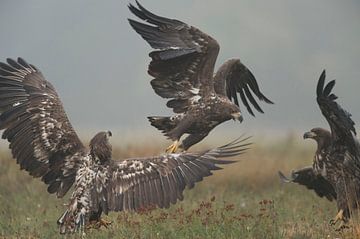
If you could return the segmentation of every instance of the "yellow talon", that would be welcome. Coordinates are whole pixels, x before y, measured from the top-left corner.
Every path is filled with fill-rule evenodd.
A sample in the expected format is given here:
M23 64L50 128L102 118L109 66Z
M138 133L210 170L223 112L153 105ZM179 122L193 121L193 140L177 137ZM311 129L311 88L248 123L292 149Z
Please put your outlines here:
M329 224L333 226L339 221L345 222L343 221L345 221L344 218L344 210L342 209L341 208L334 218L330 220Z
M168 147L167 148L165 152L168 153L175 153L177 150L179 146L179 141L177 140L172 143L174 144L172 144Z

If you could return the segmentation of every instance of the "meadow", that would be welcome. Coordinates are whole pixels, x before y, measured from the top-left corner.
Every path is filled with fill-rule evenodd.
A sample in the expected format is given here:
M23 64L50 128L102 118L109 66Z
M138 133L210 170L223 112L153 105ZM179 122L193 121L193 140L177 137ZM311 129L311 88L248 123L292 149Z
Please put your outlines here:
M213 176L206 178L197 184L194 189L185 191L183 201L176 204L167 209L144 210L138 213L111 213L103 218L113 221L109 228L91 229L86 232L86 238L245 238L290 238L294 239L309 238L358 238L359 228L354 225L349 229L342 232L337 232L327 223L336 213L336 206L334 202L329 202L316 196L314 192L308 190L301 186L281 183L276 172L280 170L289 175L291 169L305 166L311 163L315 148L297 140L297 136L289 135L288 137L272 142L254 144L246 154L234 159L237 163L224 166L224 170L216 171ZM40 180L31 178L25 171L20 171L18 166L11 157L9 151L4 149L1 153L0 162L0 238L64 238L58 232L56 221L65 208L66 199L57 199L54 195L50 195L46 192L46 188ZM114 157L119 158L159 154L167 146L161 144L155 147L143 147L131 143L122 147L114 149ZM81 234L74 234L65 238L79 238Z

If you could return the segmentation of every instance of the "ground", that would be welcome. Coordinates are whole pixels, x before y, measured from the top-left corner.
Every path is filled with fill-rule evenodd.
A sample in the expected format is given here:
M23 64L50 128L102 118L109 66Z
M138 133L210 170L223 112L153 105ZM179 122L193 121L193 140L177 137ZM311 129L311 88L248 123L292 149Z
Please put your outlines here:
M113 221L112 225L107 229L93 230L87 231L86 238L260 238L290 238L294 239L307 238L360 238L359 229L355 224L352 228L341 233L335 232L328 222L336 213L336 205L324 199L319 198L312 192L300 186L281 183L276 172L280 169L287 173L293 168L305 166L311 162L314 148L289 136L288 138L269 143L258 143L247 153L238 158L239 162L235 164L225 166L224 170L217 172L212 176L197 184L193 190L187 190L184 195L186 199L167 210L144 210L138 214L130 213L111 213L106 219ZM58 233L56 221L65 209L66 199L58 199L46 192L46 187L37 179L33 179L18 167L10 156L9 151L4 149L0 154L0 238L63 238ZM127 146L114 149L114 158L143 155L158 154L166 145L161 145L150 148L145 148L131 143ZM78 238L79 233L66 238Z

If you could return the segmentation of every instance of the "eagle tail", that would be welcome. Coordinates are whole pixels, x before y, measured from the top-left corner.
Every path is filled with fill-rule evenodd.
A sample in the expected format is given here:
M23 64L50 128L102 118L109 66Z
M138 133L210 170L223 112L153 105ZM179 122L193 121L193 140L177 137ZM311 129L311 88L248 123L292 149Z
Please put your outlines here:
M68 226L66 225L69 223L65 223L69 221L69 215L70 217L69 212L70 214L69 210L66 210L62 215L57 221L57 223L59 226L60 232L61 234L65 234L68 230ZM73 231L72 229L71 231Z
M178 122L172 117L153 116L148 117L149 122L150 120L151 125L155 127L163 133L167 133L176 127Z
M59 228L60 234L72 233L80 231L81 233L85 229L85 225L88 221L87 216L88 218L89 206L88 196L86 193L82 195L81 190L75 190L73 194L67 209L57 221Z
M85 215L81 210L79 213L75 213L72 211L68 209L62 215L57 221L57 223L59 227L60 234L63 234L76 232L80 230L84 230L85 228L86 219Z

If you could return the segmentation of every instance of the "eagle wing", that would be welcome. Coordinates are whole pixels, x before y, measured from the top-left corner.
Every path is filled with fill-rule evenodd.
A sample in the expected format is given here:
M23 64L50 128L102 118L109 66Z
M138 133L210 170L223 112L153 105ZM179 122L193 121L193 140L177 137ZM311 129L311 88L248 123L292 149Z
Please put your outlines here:
M158 16L150 12L136 2L138 8L130 4L129 8L132 13L149 24L142 23L129 19L129 23L134 29L138 33L156 50L149 53L152 60L148 69L148 73L155 78L151 82L152 87L160 97L172 99L167 102L167 106L173 109L175 113L181 113L186 111L190 104L196 104L200 97L214 92L213 81L213 77L214 67L219 50L219 46L216 40L192 26L190 26L183 22Z
M250 144L245 141L249 138L240 138L228 144L214 149L198 153L190 153L170 154L149 158L135 158L113 163L110 170L111 174L107 183L106 189L108 201L108 209L113 211L136 210L147 208L151 206L156 206L160 208L168 208L170 203L174 204L179 200L183 199L183 192L186 186L189 188L193 188L196 182L200 181L205 177L212 175L211 171L221 169L217 164L227 164L235 162L227 160L219 159L240 155L246 150Z
M230 59L223 64L218 70L214 78L214 88L216 93L226 96L231 100L233 100L236 105L239 106L238 92L241 100L246 107L249 113L254 116L253 110L251 108L250 103L259 112L263 113L263 111L255 99L253 94L261 101L271 104L274 103L266 97L261 91L255 78L251 71L238 59Z
M341 145L347 145L351 149L353 153L360 153L359 148L358 142L356 138L356 134L355 125L351 118L351 114L345 110L336 102L337 96L331 92L335 84L335 80L330 81L325 87L325 82L326 74L324 69L321 75L318 82L317 87L317 101L322 113L328 122L330 126L332 135L334 141Z
M48 193L56 193L58 197L62 197L68 190L74 182L78 160L84 155L85 149L71 125L65 113L61 102L54 88L44 77L36 67L26 62L19 57L18 60L7 59L7 63L0 63L0 129L3 130L2 138L9 141L12 154L21 168L26 170L34 177L39 177L48 185Z
M282 172L278 172L281 180L284 182L290 182L297 183L301 185L304 185L307 189L314 190L317 195L321 197L326 197L330 202L338 197L334 188L325 178L320 175L316 175L314 172L312 167L310 166L311 167L306 167L298 170L294 170L291 174L291 178L290 179L285 176Z

